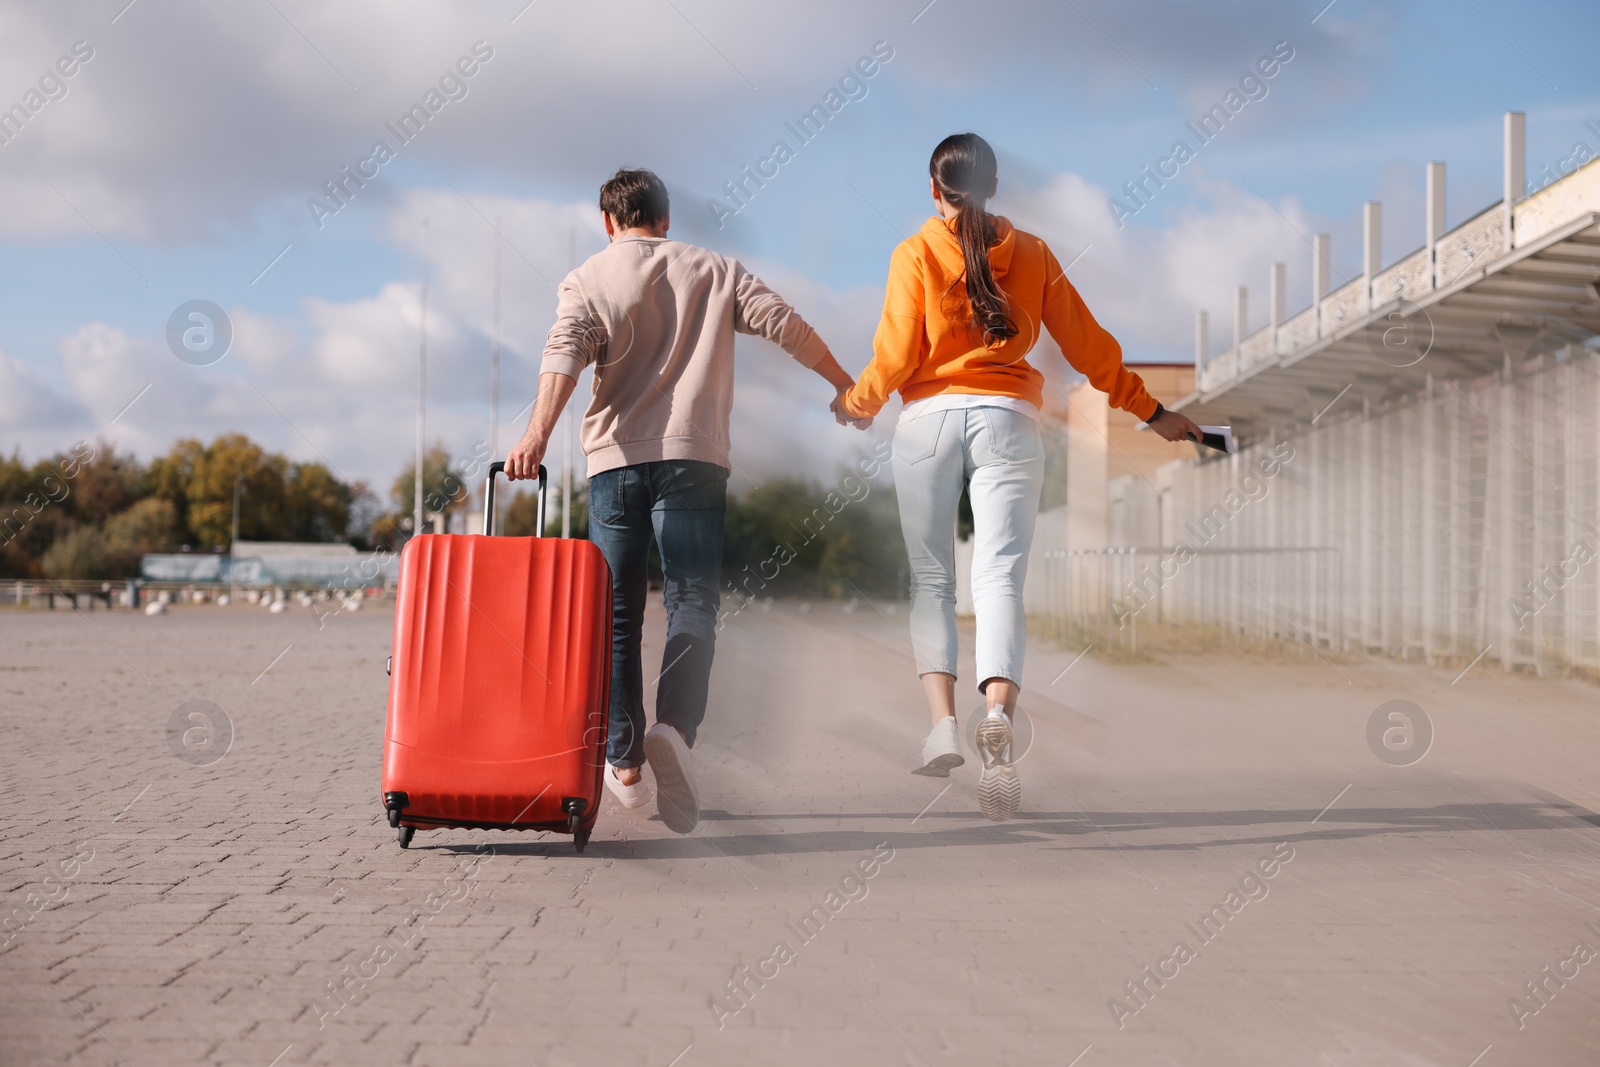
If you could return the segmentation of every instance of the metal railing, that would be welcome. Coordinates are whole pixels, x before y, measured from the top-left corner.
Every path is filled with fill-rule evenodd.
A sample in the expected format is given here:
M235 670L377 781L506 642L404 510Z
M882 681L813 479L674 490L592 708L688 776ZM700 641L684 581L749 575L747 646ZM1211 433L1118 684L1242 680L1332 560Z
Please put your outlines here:
M80 610L139 608L161 598L164 602L212 604L224 596L237 603L266 603L272 600L308 596L320 601L334 599L358 590L330 590L327 586L310 582L280 583L259 588L233 587L223 582L166 582L143 580L0 579L0 607L39 609L74 608ZM358 588L363 598L383 600L390 593L389 583L380 582Z
M1600 678L1600 351L1575 344L1470 382L1441 382L1404 401L1339 412L1277 443L1249 444L1232 457L1175 470L1162 502L1168 536L1176 540L1186 518L1206 515L1276 448L1293 449L1261 500L1228 519L1217 537L1227 547L1318 545L1338 548L1337 591L1327 602L1340 616L1329 632L1350 649L1444 664L1492 663L1542 674L1577 674ZM1295 602L1314 593L1285 587L1279 594L1261 586L1273 600Z

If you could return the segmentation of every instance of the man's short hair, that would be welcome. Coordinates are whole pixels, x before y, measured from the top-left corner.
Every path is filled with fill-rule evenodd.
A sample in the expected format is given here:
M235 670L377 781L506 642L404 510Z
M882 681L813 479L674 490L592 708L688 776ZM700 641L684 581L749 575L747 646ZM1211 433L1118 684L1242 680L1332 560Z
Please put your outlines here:
M601 186L599 204L601 210L612 217L619 228L626 229L642 226L653 226L667 217L669 212L669 197L666 187L659 177L649 170L622 168Z

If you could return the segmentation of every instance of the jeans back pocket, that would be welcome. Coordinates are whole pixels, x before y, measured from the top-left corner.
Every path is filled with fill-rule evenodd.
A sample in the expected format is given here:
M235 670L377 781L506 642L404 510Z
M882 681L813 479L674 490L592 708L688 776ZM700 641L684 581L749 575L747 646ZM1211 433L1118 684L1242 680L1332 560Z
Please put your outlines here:
M937 411L908 419L902 418L896 426L893 442L893 455L895 460L909 464L916 464L934 456L948 411Z
M625 511L626 496L624 483L627 475L627 468L614 468L592 476L589 483L588 508L590 516L602 525L615 526L622 522Z
M1027 416L1007 409L994 407L985 407L978 409L983 417L988 449L999 458L1015 462L1032 460L1042 456L1042 444L1037 423Z

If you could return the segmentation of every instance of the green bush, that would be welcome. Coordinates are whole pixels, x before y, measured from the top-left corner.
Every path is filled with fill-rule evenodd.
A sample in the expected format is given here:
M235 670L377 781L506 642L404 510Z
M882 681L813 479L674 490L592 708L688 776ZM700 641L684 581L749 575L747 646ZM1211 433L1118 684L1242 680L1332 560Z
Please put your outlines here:
M41 570L45 577L57 579L98 579L106 576L107 553L103 535L93 526L79 526L50 545L41 559Z
M108 519L104 528L105 576L115 578L139 576L143 554L173 552L179 549L181 535L176 508L169 500L150 496Z

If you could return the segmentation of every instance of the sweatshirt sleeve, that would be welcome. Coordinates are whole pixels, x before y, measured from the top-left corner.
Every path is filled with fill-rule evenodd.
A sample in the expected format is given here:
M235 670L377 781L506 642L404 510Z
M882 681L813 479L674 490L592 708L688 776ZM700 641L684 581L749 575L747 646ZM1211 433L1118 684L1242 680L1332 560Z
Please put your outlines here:
M541 373L559 373L577 380L584 369L595 362L605 341L604 329L594 318L573 274L569 274L558 287L558 304L556 321L549 332L541 361Z
M1068 362L1088 379L1095 388L1107 394L1111 406L1132 413L1143 421L1153 417L1158 407L1157 401L1149 395L1140 376L1124 366L1120 344L1095 319L1050 250L1045 248L1046 286L1043 303L1043 324L1057 343Z
M735 328L737 332L760 336L776 344L803 366L811 369L829 354L829 349L812 327L781 297L739 263L733 262L732 267L735 279Z
M925 326L923 264L907 242L897 247L892 256L886 286L884 308L873 341L874 356L844 397L843 406L848 413L859 418L874 416L884 407L890 397L912 374L927 356L929 346Z

